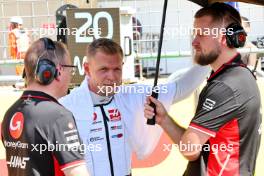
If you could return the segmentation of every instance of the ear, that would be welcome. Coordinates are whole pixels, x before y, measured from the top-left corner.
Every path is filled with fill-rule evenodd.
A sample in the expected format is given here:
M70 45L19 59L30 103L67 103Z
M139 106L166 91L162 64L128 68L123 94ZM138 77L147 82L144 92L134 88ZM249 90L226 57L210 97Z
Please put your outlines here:
M220 38L220 42L222 46L229 47L227 45L227 41L225 33L224 35L221 35Z
M56 68L57 72L57 77L56 75L55 80L60 81L61 79L60 80L61 72L62 68L60 67L58 67Z
M84 61L83 66L85 73L85 75L90 76L90 66L89 62L85 62Z

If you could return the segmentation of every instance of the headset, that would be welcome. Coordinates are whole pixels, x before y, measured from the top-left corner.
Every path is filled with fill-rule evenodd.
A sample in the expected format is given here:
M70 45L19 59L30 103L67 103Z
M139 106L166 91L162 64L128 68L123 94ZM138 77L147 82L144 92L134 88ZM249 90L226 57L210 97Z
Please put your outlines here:
M247 34L242 26L238 23L231 23L231 24L227 26L226 31L226 38L227 44L229 48L236 48L243 47L245 44L247 36Z
M222 16L226 15L225 14L225 13L229 13L229 17L233 19L234 21L233 23L229 24L226 28L225 37L226 35L227 46L230 48L237 48L242 47L245 45L247 34L241 24L239 20L234 16L230 13L227 11L237 11L232 7L224 3L219 2L215 2L215 3L209 5L208 7L211 8Z
M39 83L43 85L47 85L51 83L58 75L58 71L54 62L49 59L45 56L46 57L42 57L46 52L47 54L49 50L53 50L54 52L55 58L56 56L55 49L55 44L51 39L45 37L39 39L44 42L45 49L46 51L38 57L38 58L35 70L35 78Z

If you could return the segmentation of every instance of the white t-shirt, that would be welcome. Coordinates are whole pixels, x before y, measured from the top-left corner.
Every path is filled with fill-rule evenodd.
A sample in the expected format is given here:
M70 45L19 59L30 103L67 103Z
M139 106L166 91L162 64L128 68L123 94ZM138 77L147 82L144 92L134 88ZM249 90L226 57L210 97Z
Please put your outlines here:
M17 28L11 31L14 33L16 37L17 51L21 53L22 52L26 52L29 47L30 39L28 34L26 30L23 29L19 29Z

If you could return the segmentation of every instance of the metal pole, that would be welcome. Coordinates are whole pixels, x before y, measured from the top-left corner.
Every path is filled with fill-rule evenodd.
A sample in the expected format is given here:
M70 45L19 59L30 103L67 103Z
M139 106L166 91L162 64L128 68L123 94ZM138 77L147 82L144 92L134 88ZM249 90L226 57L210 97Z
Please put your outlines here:
M163 40L164 29L166 16L167 6L168 0L164 0L163 13L162 17L162 21L160 31L160 37L158 47L158 52L156 64L156 71L155 75L153 88L152 90L152 94L151 96L155 98L158 98L158 93L156 89L155 89L157 85L158 81L159 72L160 62L161 53ZM155 114L152 119L148 119L147 122L148 125L155 125L155 123L156 119ZM154 103L149 104L154 108L154 112L156 113L156 108Z

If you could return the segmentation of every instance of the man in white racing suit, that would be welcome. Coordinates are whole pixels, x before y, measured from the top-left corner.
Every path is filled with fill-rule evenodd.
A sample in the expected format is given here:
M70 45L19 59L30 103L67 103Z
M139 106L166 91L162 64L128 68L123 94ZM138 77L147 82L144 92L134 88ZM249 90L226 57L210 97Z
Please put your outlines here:
M155 148L163 130L158 126L153 126L147 125L144 116L144 107L146 96L151 93L151 86L141 85L131 85L121 86L123 58L123 52L120 46L111 40L102 38L92 42L88 47L87 52L87 60L84 64L86 76L80 87L73 89L70 94L60 99L60 103L70 110L74 115L80 135L86 147L85 154L87 164L90 176L122 176L131 175L131 157L132 151L136 153L138 159L143 159L149 155ZM159 86L157 89L159 93L159 99L168 107L172 104L190 95L205 79L209 71L208 67L195 66L172 83Z

